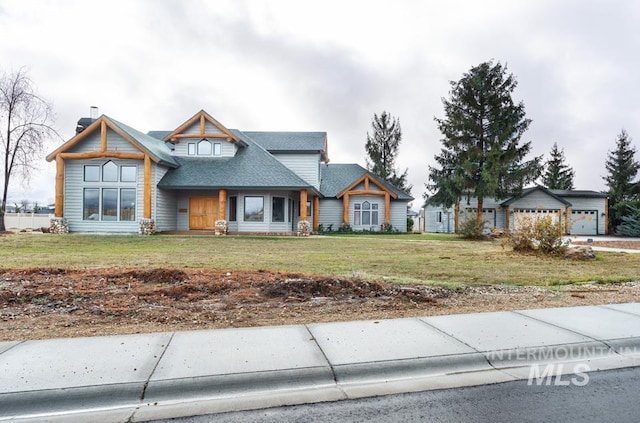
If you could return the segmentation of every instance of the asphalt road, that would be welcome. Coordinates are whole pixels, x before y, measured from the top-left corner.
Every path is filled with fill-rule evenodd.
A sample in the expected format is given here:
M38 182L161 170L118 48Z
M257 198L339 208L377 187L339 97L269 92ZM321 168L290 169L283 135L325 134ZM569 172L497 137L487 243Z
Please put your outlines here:
M619 423L640 421L640 367L589 373L588 380L583 377L575 379L578 383L559 386L554 385L555 379L550 386L537 386L535 381L529 386L527 380L464 388L450 389L363 399L220 414L160 421L178 423L301 422L495 422L614 422ZM563 376L560 381L566 383L571 380L571 376Z

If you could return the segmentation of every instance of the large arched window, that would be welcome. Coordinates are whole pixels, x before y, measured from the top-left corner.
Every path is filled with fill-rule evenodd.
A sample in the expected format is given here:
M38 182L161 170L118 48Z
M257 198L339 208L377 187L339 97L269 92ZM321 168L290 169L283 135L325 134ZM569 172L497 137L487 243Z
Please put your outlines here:
M211 155L212 153L212 146L211 142L205 139L202 139L197 145L197 154L200 155Z
M102 178L103 182L118 182L118 167L113 161L109 161L103 165L103 169Z

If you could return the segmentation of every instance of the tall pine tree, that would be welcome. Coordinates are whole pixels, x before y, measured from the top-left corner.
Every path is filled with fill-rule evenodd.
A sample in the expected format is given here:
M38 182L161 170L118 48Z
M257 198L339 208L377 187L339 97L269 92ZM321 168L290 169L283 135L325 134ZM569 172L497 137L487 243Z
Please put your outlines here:
M609 152L605 164L608 175L603 177L608 188L609 204L609 218L610 228L614 231L622 222L622 218L629 213L628 206L639 200L638 183L634 181L640 169L640 164L635 158L636 149L631 144L631 139L625 130L622 129L616 140L616 146L615 150Z
M524 185L537 179L540 173L541 157L525 160L531 149L531 142L520 143L521 137L528 128L531 121L525 117L525 111L523 102L515 104L511 95L517 84L515 77L506 73L506 68L499 63L495 64L491 61L473 67L457 82L452 81L449 99L443 99L445 119L434 118L443 136L441 153L435 156L438 167L429 166L429 182L425 185L428 191L436 193L428 199L430 203L450 206L465 196L478 198L478 220L482 219L483 202L485 197L505 198L521 191Z
M549 189L564 190L569 190L573 189L573 181L575 174L574 170L565 163L564 149L559 149L557 143L554 144L551 150L549 160L546 161L544 173L542 176L542 182L545 187Z
M395 166L395 163L402 138L402 133L399 119L393 117L384 110L380 116L374 113L372 124L373 133L371 136L367 131L367 140L365 148L368 157L366 159L367 169L386 180L393 185L405 192L410 193L412 186L407 183L407 178L408 168L401 175Z

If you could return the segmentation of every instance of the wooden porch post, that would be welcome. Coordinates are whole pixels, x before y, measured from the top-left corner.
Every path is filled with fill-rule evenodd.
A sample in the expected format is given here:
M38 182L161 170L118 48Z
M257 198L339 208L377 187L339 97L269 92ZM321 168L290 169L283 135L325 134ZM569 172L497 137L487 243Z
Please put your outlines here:
M314 231L318 231L319 225L319 197L314 195L313 200L313 229Z
M59 153L56 157L56 171L55 194L55 212L54 210L55 217L64 217L63 213L64 197L64 161Z
M387 193L385 193L385 211L384 218L385 224L389 224L390 222L391 213L390 206L390 195L387 191Z
M302 189L301 191L300 189L300 220L302 221L306 221L308 216L307 215L307 191L306 189Z
M220 189L219 192L219 208L218 219L221 220L226 220L226 212L227 194L227 190L225 189Z
M149 155L145 153L144 160L144 192L143 215L144 219L151 219L151 185L151 160Z
M349 224L349 194L344 194L343 199L343 223L348 224Z
M564 234L567 235L569 234L570 230L570 215L571 211L568 205L565 207L564 226Z

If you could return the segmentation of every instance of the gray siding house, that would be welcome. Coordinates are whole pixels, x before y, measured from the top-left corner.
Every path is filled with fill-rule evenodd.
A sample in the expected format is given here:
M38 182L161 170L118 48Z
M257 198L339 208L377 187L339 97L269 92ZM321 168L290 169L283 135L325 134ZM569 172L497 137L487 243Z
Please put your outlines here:
M555 221L559 221L563 226L565 233L571 235L602 235L607 233L608 221L608 200L606 194L584 190L550 190L541 186L537 186L523 189L521 195L499 200L492 198L485 198L483 204L483 212L486 231L494 228L512 230L517 229L520 221L525 217L535 218L543 216L549 216ZM466 198L451 208L427 204L423 207L424 227L424 232L456 233L459 222L477 213L477 199L471 197L467 202Z
M229 129L202 110L171 131L141 132L105 115L96 119L82 118L75 136L47 156L48 161L55 161L57 169L55 215L71 232L106 232L137 233L150 222L155 231L192 231L221 229L234 233L292 233L305 226L316 232L321 225L335 229L347 223L355 230L380 230L386 224L405 233L407 205L413 198L356 164L329 164L326 132L260 132Z

